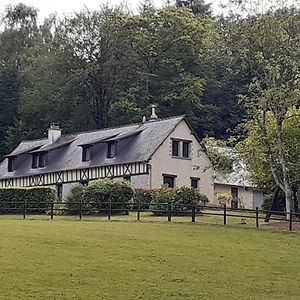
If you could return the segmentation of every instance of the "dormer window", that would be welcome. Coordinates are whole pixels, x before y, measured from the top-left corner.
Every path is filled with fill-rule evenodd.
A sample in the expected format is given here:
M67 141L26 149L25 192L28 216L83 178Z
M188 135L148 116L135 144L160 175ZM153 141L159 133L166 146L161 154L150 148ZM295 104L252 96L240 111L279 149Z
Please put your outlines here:
M12 172L15 171L15 157L8 157L8 172Z
M38 168L39 162L39 155L38 153L34 153L32 156L32 168Z
M107 158L114 158L116 156L117 152L117 142L113 141L115 142L108 142L107 145Z
M92 158L92 146L90 145L86 145L88 146L83 146L82 149L82 161L85 162L90 161Z
M39 154L39 166L40 168L45 167L48 163L48 156L47 152L43 152Z
M48 156L47 152L41 152L39 153L34 153L32 156L32 168L40 168L45 167L48 163Z

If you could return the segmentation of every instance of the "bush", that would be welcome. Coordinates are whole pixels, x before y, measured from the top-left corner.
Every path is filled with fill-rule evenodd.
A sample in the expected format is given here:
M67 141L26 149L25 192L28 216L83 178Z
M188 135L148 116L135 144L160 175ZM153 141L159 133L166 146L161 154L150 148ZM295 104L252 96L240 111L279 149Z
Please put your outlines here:
M71 214L69 215L79 214L80 205L79 202L83 200L83 196L85 191L85 186L81 184L79 184L70 189L70 193L67 197L65 205L66 211L65 209L65 214ZM87 209L86 205L84 203L82 206L82 209Z
M134 201L133 209L137 209L138 205L139 202L140 204L140 209L146 210L150 208L150 205L154 197L155 192L159 189L153 189L147 188L143 189L141 188L135 190Z
M167 212L167 203L171 203L174 211L173 214L178 215L184 215L191 212L191 205L205 205L210 201L206 195L199 193L199 191L193 188L187 187L182 187L176 190L166 187L168 186L164 186L155 192L150 208L154 215L165 215ZM196 212L199 212L201 209L197 208Z
M126 180L114 179L102 179L90 182L88 186L85 188L84 197L84 202L90 206L90 208L97 212L103 213L107 211L108 207L109 207L108 202L111 202L112 213L117 214L128 214L129 204L134 194L134 189L132 183Z
M151 202L150 209L153 213L155 216L164 215L166 214L167 208L167 203L174 203L176 190L165 185L154 193L153 198Z
M48 187L11 187L7 188L0 188L0 214L20 214L23 210L24 206L24 202L26 202L26 206L28 213L45 214L49 210L51 206L51 202L54 202L56 199L56 195L55 190Z

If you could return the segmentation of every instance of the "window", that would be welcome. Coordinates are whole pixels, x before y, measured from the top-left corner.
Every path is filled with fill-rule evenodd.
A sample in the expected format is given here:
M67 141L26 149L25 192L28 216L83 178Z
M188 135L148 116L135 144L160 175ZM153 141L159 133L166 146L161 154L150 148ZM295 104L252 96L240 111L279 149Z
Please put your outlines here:
M48 163L48 154L45 152L41 153L39 155L39 166L40 168L45 167Z
M128 181L131 182L131 176L124 176L123 179Z
M80 183L80 184L84 186L87 186L89 182L88 180L82 180L78 182Z
M82 160L83 162L90 161L92 157L92 146L83 146L82 149Z
M185 158L189 158L190 156L190 142L184 141L182 144L182 156Z
M200 179L198 178L191 178L191 187L195 189L198 189L199 187L199 183Z
M32 156L32 168L38 168L39 164L39 155L38 153L34 153Z
M116 156L117 152L117 143L115 142L111 142L107 143L107 158L114 158Z
M174 188L175 186L175 180L176 176L174 175L163 175L163 183L164 185L168 185L170 188Z
M172 140L172 157L183 158L190 158L191 148L191 141L181 140Z
M175 140L172 140L172 156L174 156L178 157L179 155L179 141Z
M48 163L48 156L47 152L42 152L40 153L34 153L32 156L32 168L40 168L45 167Z
M15 157L9 157L8 160L8 172L13 172L15 169Z
M63 186L62 184L57 184L56 187L57 192L57 196L58 200L62 201L60 200L62 200Z

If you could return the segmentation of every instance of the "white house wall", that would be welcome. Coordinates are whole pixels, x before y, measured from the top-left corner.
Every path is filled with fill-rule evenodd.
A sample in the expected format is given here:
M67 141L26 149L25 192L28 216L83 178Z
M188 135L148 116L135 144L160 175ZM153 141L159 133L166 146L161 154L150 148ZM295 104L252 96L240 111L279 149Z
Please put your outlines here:
M209 159L201 150L200 144L192 133L188 125L183 121L181 121L174 130L156 151L149 162L151 166L150 172L151 186L153 188L160 188L163 183L163 174L167 174L176 176L175 183L176 187L191 186L191 177L200 179L200 191L208 196L208 197L212 202L214 193L213 188L213 171ZM182 158L172 157L172 139L185 140L191 140L191 148L190 159ZM199 169L195 169L196 165Z
M231 187L232 187L238 188L238 197L240 201L239 206L243 208L249 209L253 209L254 208L253 199L254 201L253 194L253 189L249 188L245 188L240 186L233 186L221 184L215 184L214 199L214 204L218 204L218 202L216 198L216 195L219 193L226 193L231 195Z

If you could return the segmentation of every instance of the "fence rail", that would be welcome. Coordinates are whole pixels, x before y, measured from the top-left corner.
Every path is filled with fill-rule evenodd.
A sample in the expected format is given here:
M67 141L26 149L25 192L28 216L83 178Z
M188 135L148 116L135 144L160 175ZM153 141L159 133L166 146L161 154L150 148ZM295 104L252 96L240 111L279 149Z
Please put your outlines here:
M140 221L144 212L150 212L158 216L165 216L167 221L171 222L173 217L182 216L186 216L191 217L191 222L196 222L196 218L201 218L201 216L219 216L223 218L223 224L226 225L228 218L236 218L255 219L255 225L258 229L260 225L260 220L265 220L267 212L273 214L268 220L281 221L286 221L289 225L289 231L293 231L293 224L300 223L300 213L293 212L289 214L281 211L276 211L262 210L257 208L251 209L232 208L225 205L223 207L219 206L186 204L160 203L126 202L91 202L87 203L81 202L68 202L68 205L72 205L72 208L68 208L65 202L41 202L37 203L29 202L11 202L1 202L0 211L0 215L9 214L21 214L25 220L27 215L32 214L45 214L49 215L51 220L53 220L56 212L62 212L67 215L77 215L80 220L86 215L106 215L108 220L110 220L119 213L124 212L128 213L131 212L136 213L136 220ZM88 204L90 207L83 207ZM5 207L6 203L9 206ZM17 207L10 207L14 205Z

